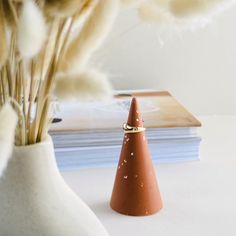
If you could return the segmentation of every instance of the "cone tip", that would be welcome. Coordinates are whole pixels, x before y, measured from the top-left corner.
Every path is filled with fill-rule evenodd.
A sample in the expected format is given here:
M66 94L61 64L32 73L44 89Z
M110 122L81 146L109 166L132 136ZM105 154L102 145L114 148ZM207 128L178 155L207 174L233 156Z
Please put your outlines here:
M131 103L130 106L131 110L136 111L140 112L139 111L139 108L138 101L136 97L132 97Z
M133 104L137 103L137 99L134 95L134 97L132 97L132 103L131 101L132 104L135 103Z
M143 123L142 118L140 113L139 108L138 102L136 97L133 97L131 102L129 114L128 121L127 123L132 126L141 127L143 126Z

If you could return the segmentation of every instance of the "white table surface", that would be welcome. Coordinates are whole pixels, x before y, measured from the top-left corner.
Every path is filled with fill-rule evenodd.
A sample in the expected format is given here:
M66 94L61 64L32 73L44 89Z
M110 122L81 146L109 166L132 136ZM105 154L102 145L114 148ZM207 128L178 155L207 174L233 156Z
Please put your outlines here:
M152 216L142 217L132 217L119 214L111 210L109 206L109 202L116 170L112 168L80 170L75 172L64 172L63 176L75 192L89 205L99 218L107 229L111 236L172 236L236 236L236 116L212 116L210 117L199 117L203 124L200 132L203 139L201 146L200 153L201 161L188 163L174 164L161 164L156 167L160 188L164 203L164 208L158 213Z

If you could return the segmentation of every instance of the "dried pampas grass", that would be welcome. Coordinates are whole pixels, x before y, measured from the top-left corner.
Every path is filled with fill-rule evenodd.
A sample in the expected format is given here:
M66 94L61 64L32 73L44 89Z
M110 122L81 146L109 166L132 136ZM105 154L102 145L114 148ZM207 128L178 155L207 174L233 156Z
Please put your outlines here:
M62 59L59 70L65 72L71 71L73 72L78 71L85 66L92 53L98 49L103 42L107 35L110 30L116 16L119 8L118 0L100 0L97 4L94 9L91 13L88 20L85 23L80 33L72 41Z
M17 35L18 41L18 48L22 57L25 58L31 58L33 57L40 52L45 41L46 37L46 27L44 18L42 13L39 9L35 2L32 0L28 0L23 4L23 8L19 19Z
M11 154L14 143L15 130L18 118L17 115L10 104L6 103L3 107L0 112L0 177L1 177L6 167Z
M224 10L236 3L236 0L144 0L142 1L136 0L138 10L140 18L145 21L152 23L159 23L167 25L174 27L179 30L184 29L193 29L204 26L210 22L213 18Z
M105 75L98 72L89 70L85 72L81 69L86 65L91 53L95 51L101 44L108 32L114 20L118 7L118 0L72 0L68 1L62 0L8 0L0 2L3 9L3 15L0 11L0 54L0 91L0 108L10 99L19 113L19 122L16 130L15 145L27 145L36 143L42 141L46 136L52 119L51 106L53 98L53 88L56 86L58 94L67 97L68 95L86 99L94 97L99 98L108 94L111 89ZM62 86L65 81L61 78L57 87L56 77L61 73L60 68L62 64L66 65L67 73L73 78L65 82L66 86ZM75 27L80 22L80 29ZM79 69L71 70L79 65Z
M193 14L195 14L205 9L209 3L208 3L204 0L174 0L170 1L170 10L175 16L180 17L190 16Z
M120 3L121 1L121 6L124 7L132 7L137 6L142 2L144 2L144 0L121 0Z
M1 0L0 5L0 70L5 63L7 59L8 53L8 49L6 37L6 26L5 17L3 9L3 4Z
M92 69L91 69L82 73L69 76L68 75L60 76L58 78L55 90L55 94L59 99L66 100L89 100L102 99L107 98L112 96L112 87L108 80L107 76L104 74L96 70Z
M212 18L213 17L225 10L231 6L236 4L236 0L171 0L170 3L170 10L174 16L178 17L180 18L193 16L194 17L199 16Z
M52 16L63 17L69 17L73 15L77 12L81 10L87 1L88 0L46 0L45 3L45 9L48 15Z
M11 8L10 1L8 0L1 0L2 5L4 13L5 19L8 25L14 26L15 27L16 22Z
M173 17L170 13L166 11L161 7L155 3L151 2L149 2L147 3L141 4L138 10L139 15L142 20L146 22L150 22L161 23L159 24L164 23L164 24L169 23L173 21Z

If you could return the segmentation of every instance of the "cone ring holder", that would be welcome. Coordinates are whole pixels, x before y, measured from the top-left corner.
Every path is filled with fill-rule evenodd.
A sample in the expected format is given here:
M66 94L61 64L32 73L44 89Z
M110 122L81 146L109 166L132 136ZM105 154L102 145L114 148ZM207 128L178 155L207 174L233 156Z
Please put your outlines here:
M133 98L131 104L128 120L123 126L124 134L124 138L117 169L115 181L110 203L111 208L115 211L122 214L136 216L144 216L153 214L159 211L162 207L162 202L157 181L155 172L148 146L148 143L145 134L145 129L143 126L143 121L138 106L136 98Z

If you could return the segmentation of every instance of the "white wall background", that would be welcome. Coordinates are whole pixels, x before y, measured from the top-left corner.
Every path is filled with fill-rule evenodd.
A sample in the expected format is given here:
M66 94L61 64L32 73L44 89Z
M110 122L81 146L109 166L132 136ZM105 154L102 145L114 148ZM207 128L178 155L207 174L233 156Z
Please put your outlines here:
M183 104L189 109L196 114L236 114L236 8L232 8L215 20L212 24L203 29L198 30L194 32L186 32L178 33L173 31L160 33L157 25L148 25L140 21L133 10L126 10L121 12L107 41L96 57L96 61L110 74L113 84L116 89L142 89L149 88L163 90L168 90ZM164 40L164 44L160 43L160 39Z

